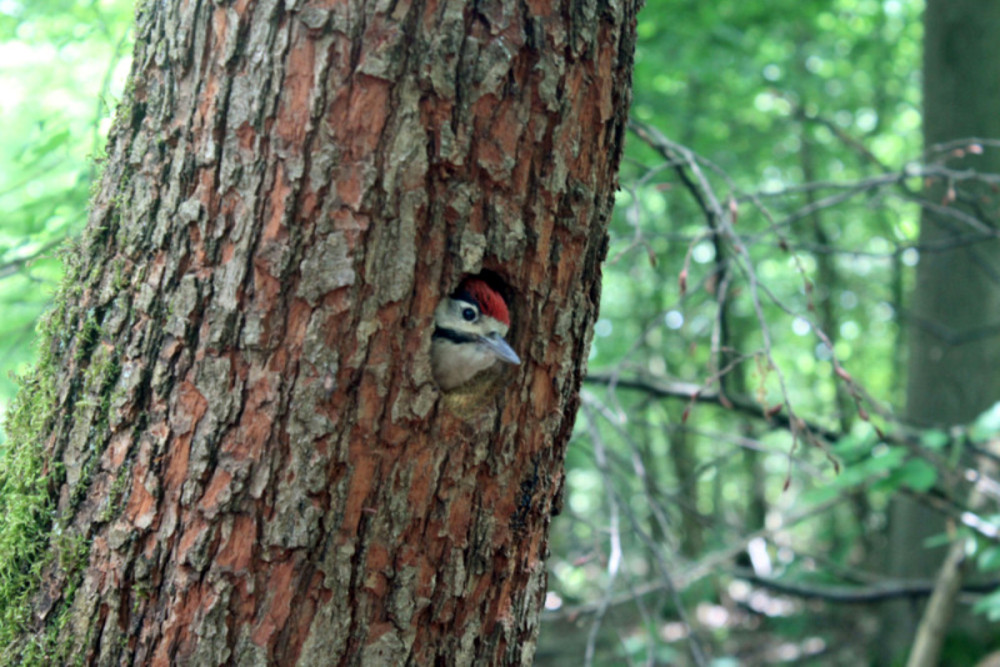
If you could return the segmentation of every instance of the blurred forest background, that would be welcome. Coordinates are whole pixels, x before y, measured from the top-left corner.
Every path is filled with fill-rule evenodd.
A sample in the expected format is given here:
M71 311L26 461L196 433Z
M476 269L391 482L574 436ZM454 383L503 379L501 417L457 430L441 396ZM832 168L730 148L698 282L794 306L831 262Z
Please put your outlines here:
M1000 177L1000 120L957 125L967 131L950 135L953 106L1000 118L1000 88L953 76L924 56L925 35L942 32L949 62L1000 81L1000 52L976 56L1000 31L998 3L955 2L973 10L951 15L943 0L734 0L649 0L639 18L632 118L588 376L567 463L564 507L551 532L550 582L537 665L903 664L921 620L942 622L940 664L973 665L1000 645L1000 559L997 467L1000 457L1000 276L995 196ZM129 64L133 2L126 0L0 0L0 410L34 357L34 327L60 280L59 247L83 228L90 190ZM924 71L952 82L936 112L924 101ZM926 605L935 587L944 606Z

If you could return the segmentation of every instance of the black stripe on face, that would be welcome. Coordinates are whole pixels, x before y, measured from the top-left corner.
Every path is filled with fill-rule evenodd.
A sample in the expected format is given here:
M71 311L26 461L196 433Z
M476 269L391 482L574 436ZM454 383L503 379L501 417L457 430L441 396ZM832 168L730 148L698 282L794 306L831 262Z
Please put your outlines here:
M437 338L449 340L456 343L473 343L478 341L478 336L461 332L451 329L437 327L431 337L437 339Z

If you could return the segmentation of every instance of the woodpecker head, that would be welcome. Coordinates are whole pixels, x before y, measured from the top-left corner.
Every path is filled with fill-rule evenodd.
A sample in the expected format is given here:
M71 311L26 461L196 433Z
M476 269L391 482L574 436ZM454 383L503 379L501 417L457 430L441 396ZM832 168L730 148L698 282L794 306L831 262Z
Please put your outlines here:
M447 391L463 385L481 372L491 367L499 360L518 365L521 360L504 338L510 326L508 307L502 296L484 281L477 278L471 278L464 281L457 291L449 297L442 300L435 312L435 331L433 335L431 352L432 370L439 386Z

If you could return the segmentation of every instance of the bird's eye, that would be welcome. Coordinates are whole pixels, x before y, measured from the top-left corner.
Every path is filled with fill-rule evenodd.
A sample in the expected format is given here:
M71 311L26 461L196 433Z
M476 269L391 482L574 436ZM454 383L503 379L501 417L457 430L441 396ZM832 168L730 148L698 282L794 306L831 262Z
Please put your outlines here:
M468 307L462 310L462 316L465 320L470 322L476 319L476 312L472 307Z

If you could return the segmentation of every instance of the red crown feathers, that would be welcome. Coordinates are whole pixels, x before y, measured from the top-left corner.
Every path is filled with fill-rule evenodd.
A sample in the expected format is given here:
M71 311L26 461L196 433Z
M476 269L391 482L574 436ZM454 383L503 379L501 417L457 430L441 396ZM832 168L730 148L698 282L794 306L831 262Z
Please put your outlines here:
M501 295L484 281L477 278L470 278L463 282L458 292L459 295L466 294L478 305L481 313L489 316L508 326L510 325L509 313L507 305Z

